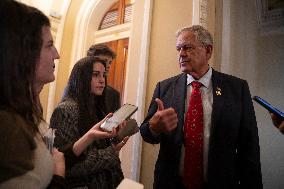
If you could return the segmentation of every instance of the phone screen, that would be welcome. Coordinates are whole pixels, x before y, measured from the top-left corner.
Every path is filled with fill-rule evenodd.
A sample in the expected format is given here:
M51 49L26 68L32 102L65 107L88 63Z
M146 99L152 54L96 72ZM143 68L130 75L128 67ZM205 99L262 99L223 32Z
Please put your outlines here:
M134 105L130 104L124 104L122 107L115 112L114 112L113 116L106 120L100 127L105 130L110 131L112 131L112 128L115 127L116 127L125 120L127 119L137 111L138 107Z

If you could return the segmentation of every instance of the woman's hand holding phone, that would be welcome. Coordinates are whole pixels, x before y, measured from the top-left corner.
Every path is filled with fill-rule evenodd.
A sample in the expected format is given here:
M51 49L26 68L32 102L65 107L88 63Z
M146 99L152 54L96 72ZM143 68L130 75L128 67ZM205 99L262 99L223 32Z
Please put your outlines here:
M113 128L111 132L106 131L102 129L101 128L102 123L104 123L106 119L107 119L113 116L112 112L111 114L110 112L105 118L98 123L93 126L89 131L78 140L74 143L73 147L73 151L75 155L79 156L87 147L89 145L95 140L97 140L105 138L111 138L117 135L117 129L115 128Z
M103 123L109 118L113 116L112 112L111 114L110 112L105 118L98 123L93 126L87 133L92 139L97 140L105 138L110 138L116 136L117 132L117 129L113 127L111 132L106 131L101 128L102 123Z

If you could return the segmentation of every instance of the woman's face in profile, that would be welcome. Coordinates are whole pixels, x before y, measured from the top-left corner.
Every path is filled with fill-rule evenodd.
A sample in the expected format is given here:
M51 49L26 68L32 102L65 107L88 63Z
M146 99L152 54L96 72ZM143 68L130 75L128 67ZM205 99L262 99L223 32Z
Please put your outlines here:
M93 68L91 84L91 93L98 96L102 95L103 91L105 87L106 72L105 68L103 64L99 62L97 62L93 64Z
M36 75L35 82L37 86L42 86L47 83L54 81L55 78L54 73L55 68L55 64L54 60L59 59L59 55L58 52L53 43L52 35L51 34L50 27L48 26L43 26L42 29L42 45L40 53L40 56L37 61L36 66Z

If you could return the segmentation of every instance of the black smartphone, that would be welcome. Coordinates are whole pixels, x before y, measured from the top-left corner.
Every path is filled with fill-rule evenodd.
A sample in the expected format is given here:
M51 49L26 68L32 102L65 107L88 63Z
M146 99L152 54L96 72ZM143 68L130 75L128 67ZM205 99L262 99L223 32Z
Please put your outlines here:
M129 118L137 111L138 107L134 105L130 104L124 104L122 107L115 112L114 112L112 117L108 118L100 127L105 130L108 131L112 131L112 128L115 127L116 127L125 120Z
M127 136L131 136L138 132L139 130L138 124L137 123L135 119L129 119L126 123L126 125L118 131L117 135L117 139L120 141L124 139L123 138Z
M270 112L274 114L278 117L282 119L283 121L284 119L284 113L279 110L273 106L263 99L258 96L254 96L253 99L254 100L269 111Z

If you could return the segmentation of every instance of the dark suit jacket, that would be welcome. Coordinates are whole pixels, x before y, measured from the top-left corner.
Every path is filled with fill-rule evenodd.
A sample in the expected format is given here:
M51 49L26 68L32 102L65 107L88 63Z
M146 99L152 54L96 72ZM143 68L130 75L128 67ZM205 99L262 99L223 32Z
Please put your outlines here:
M212 76L213 90L213 107L212 111L208 161L208 188L225 189L243 189L245 188L262 189L262 181L260 159L259 142L257 126L254 110L247 82L238 78L218 72L213 70ZM160 143L160 149L155 168L154 189L178 189L177 185L180 181L179 171L181 150L183 142L183 131L186 91L186 74L181 74L174 77L170 78L158 83L154 92L152 100L146 117L140 128L140 132L144 140L149 143L154 144ZM173 107L178 115L178 125L176 129L169 134L161 134L157 139L152 135L149 129L149 121L157 109L155 98L160 98L164 103L165 108ZM221 89L221 95L216 95L217 88Z
M121 107L120 98L120 93L115 89L108 85L107 85L105 89L106 91L106 107L107 113L114 112Z

